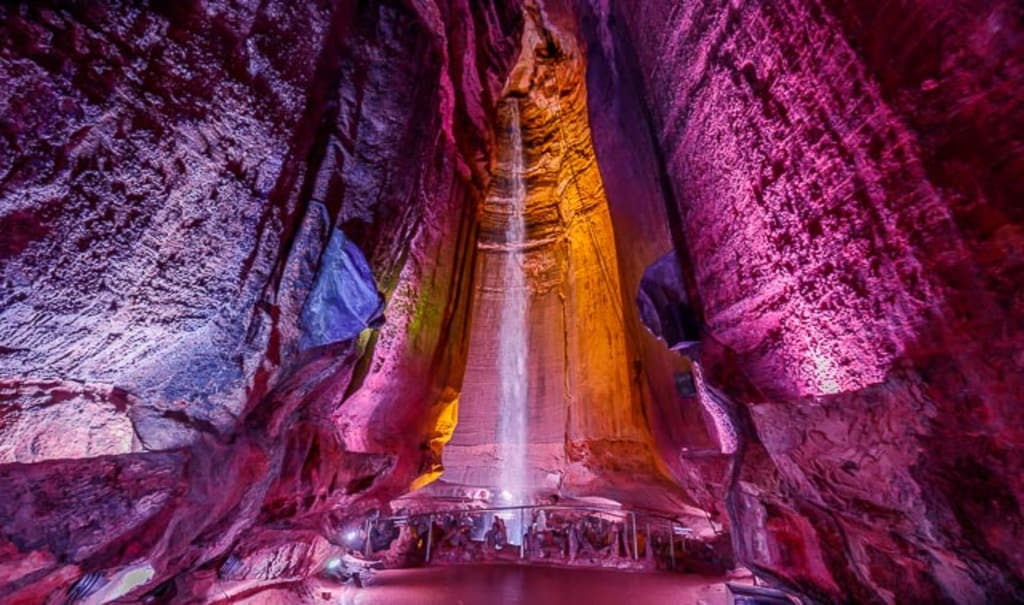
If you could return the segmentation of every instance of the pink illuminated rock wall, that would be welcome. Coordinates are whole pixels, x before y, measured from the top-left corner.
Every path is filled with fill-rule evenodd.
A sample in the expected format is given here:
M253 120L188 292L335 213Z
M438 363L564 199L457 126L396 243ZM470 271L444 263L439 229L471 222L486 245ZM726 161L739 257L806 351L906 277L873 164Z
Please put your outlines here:
M487 183L493 100L518 49L521 10L516 2L410 1L175 5L165 10L37 3L0 7L0 281L0 463L4 497L0 509L0 601L34 603L55 598L84 572L107 573L139 561L153 565L155 576L134 593L199 602L220 594L218 569L230 558L234 588L301 579L323 564L323 540L337 540L335 515L404 491L419 477L436 471L439 453L430 448L451 387L458 385L465 344L467 286L461 282L472 259L476 205ZM369 296L356 307L373 307L375 286L386 300L385 326L327 340L310 334L309 314L347 310L304 310L308 295L341 261L327 242L343 239L362 251L377 283L332 286Z
M642 77L635 66L628 37L612 34L608 27L606 6L584 6L580 11L582 36L587 40L587 73L590 117L596 152L614 226L624 304L633 310L645 270L674 247L687 249L674 232L679 220L669 213L671 193L652 128L648 127L648 110L644 102ZM676 385L677 376L691 372L691 364L642 326L638 312L632 311L623 317L630 325L627 335L635 352L632 367L640 377L642 404L660 456L670 474L717 522L726 522L724 498L729 456L723 456L709 429L708 420L696 397L682 397Z
M479 236L496 227L485 200L496 165L497 106L521 47L524 3L505 0L407 0L231 3L213 0L115 8L102 3L6 2L0 17L0 602L58 604L78 577L152 564L154 577L127 598L185 602L244 599L270 587L289 593L322 567L349 518L439 476L466 374L474 392L486 391L486 365L468 361ZM546 0L529 9L577 40L569 62L552 61L527 117L537 196L534 235L557 235L534 254L536 273L555 275L537 348L574 351L549 371L580 386L566 395L572 417L543 434L578 460L587 494L639 492L623 475L657 467L731 532L739 560L764 577L822 603L1008 603L1024 601L1024 334L1024 13L1013 0L646 0ZM683 287L707 329L693 363L664 348L631 311L644 270L674 248L681 261ZM708 382L701 398L680 396L675 379L695 367ZM486 411L462 416L470 436L494 418ZM572 119L553 118L563 100ZM567 324L586 327L571 339Z
M650 2L641 11L623 2L588 2L586 11L594 16L590 44L612 67L604 79L628 83L631 73L639 74L660 161L671 185L663 195L666 217L680 216L675 242L684 244L707 329L702 355L709 379L739 403L741 431L747 435L728 500L739 557L760 572L825 602L1012 602L1024 596L1024 562L1016 545L1024 543L1021 394L1024 390L1021 326L1024 304L1018 283L1024 267L1022 100L1024 43L1019 6L1011 2ZM605 182L613 183L617 165L614 148L601 157Z

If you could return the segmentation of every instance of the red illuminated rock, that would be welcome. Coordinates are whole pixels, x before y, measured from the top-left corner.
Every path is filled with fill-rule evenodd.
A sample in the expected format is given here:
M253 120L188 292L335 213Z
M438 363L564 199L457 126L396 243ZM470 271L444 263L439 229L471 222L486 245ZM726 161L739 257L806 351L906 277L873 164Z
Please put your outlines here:
M514 72L510 83L524 99L531 201L531 278L537 282L535 375L553 379L534 404L563 486L650 501L677 488L645 479L664 475L731 532L739 560L764 577L820 602L885 603L1024 601L1024 438L1022 329L1024 264L1024 32L1015 2L651 0L640 9L625 0L519 2L463 0L227 3L214 0L147 9L87 3L7 2L0 9L0 553L0 602L59 602L82 574L153 574L128 597L188 601L243 598L316 574L344 522L442 474L442 451L460 421L468 457L492 447L487 392L488 303L473 306L473 288L494 278L486 247L501 241L496 199L502 187L500 99L519 53L524 19L534 19L563 36L561 63L545 40L534 40L542 68ZM633 306L644 271L674 248L703 338L692 364L645 331ZM309 306L309 293L325 283L360 300L325 295ZM688 375L707 378L697 397L686 391ZM376 289L384 300L384 324L378 326Z
M1 521L4 552L25 562L0 568L0 599L39 602L87 570L107 573L139 560L151 563L156 574L135 593L190 591L184 571L217 565L232 553L273 552L259 524L274 521L278 540L305 541L311 530L331 538L329 516L366 493L385 499L436 468L437 455L421 446L433 438L446 391L459 384L467 300L462 268L471 261L476 204L486 184L493 99L518 48L519 5L452 0L439 2L226 5L218 2L175 6L165 11L84 6L8 5L1 9L0 214L3 302L0 306L0 451L6 496ZM299 353L304 307L334 227L364 253L389 306L386 328L350 342L332 343Z

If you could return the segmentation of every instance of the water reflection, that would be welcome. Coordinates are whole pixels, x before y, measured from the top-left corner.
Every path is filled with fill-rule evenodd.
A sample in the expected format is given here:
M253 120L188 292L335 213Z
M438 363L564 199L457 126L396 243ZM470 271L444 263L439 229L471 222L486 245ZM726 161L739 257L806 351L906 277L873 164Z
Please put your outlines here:
M629 573L604 570L588 570L504 565L465 565L429 569L389 570L380 573L373 585L363 589L347 588L341 596L341 602L347 605L476 605L480 604L511 605L521 604L538 605L613 605L634 604L638 605L689 604L724 605L727 601L723 578Z

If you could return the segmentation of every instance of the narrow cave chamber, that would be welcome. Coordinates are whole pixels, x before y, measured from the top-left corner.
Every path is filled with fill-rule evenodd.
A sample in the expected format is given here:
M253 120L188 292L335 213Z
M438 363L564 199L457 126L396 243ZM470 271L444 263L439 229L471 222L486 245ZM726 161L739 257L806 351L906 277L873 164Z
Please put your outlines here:
M0 602L9 603L633 603L1024 603L1024 407L1024 295L1024 12L1015 2L859 1L391 0L241 3L208 0L184 3L9 2L0 7L0 552Z

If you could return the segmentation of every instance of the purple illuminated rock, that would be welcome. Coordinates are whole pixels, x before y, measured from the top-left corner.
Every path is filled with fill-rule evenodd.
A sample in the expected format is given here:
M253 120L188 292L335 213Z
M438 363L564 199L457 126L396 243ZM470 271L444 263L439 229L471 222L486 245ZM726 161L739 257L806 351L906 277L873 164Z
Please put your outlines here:
M371 269L359 248L347 238L341 230L335 229L322 253L315 282L304 304L300 319L301 338L300 347L304 349L335 343L343 342L356 337L364 330L372 326L377 327L382 318L384 302L377 288Z
M217 600L231 581L235 596L314 574L342 522L443 471L440 462L467 368L478 235L499 224L481 210L496 162L497 108L520 44L524 12L521 2L445 0L226 3L214 0L145 7L55 2L4 3L0 8L0 474L0 602L57 602L80 576L152 564L154 577L129 597ZM1019 5L1011 0L694 1L549 0L530 4L529 16L580 38L570 96L589 100L572 110L572 138L589 129L594 154L579 154L556 119L535 133L532 179L552 192L536 202L544 247L596 245L600 255L534 254L536 278L562 271L550 259L575 259L565 301L550 290L545 327L612 317L616 331L591 322L586 345L564 358L563 327L541 335L553 369L587 357L571 418L543 427L553 448L586 463L590 487L603 469L631 470L637 435L654 437L650 459L733 536L739 559L763 576L821 603L1015 602L1024 600L1024 432L1022 335L1024 263L1024 36ZM736 455L721 452L721 433L695 398L679 394L674 377L694 368L645 329L633 304L647 270L671 248L681 257L666 300L686 301L702 328L699 364L736 432ZM594 230L589 213L569 224L559 202L600 179L611 227ZM535 114L543 118L573 107L554 78ZM466 411L460 417L472 434L491 417ZM614 279L600 266L581 258L618 258ZM541 43L540 60L554 66L557 49ZM641 493L625 478L606 489ZM559 381L543 398L557 403L565 386ZM630 406L610 406L613 384ZM527 70L514 79L524 90L536 74ZM586 440L599 431L630 439Z
M492 101L514 56L522 17L518 2L419 1L411 2L241 5L211 2L152 9L35 3L0 7L0 279L3 285L0 303L0 472L18 496L1 513L0 601L40 602L66 588L87 569L111 575L134 560L151 562L156 575L135 593L192 594L210 578L198 569L237 552L275 551L258 529L272 519L282 541L330 534L330 515L367 496L385 500L431 469L430 439L442 393L457 382L465 320L464 256L471 255L474 211L487 180ZM397 320L359 344L352 339L366 327L379 328L379 287ZM378 379L386 373L390 395L349 401L350 394ZM339 408L388 420L359 428L339 421ZM413 309L441 309L409 327Z
M665 342L670 349L680 349L699 341L700 333L699 321L687 298L685 282L678 256L674 251L661 257L644 272L637 297L637 305L641 320L650 332Z
M1024 137L1021 84L1024 79L1024 33L1014 2L787 2L651 2L639 11L619 1L588 1L592 53L605 65L590 84L611 99L640 80L641 109L626 92L611 110L594 108L609 128L642 133L634 139L641 149L648 133L654 142L646 174L654 181L652 211L661 211L692 274L686 289L706 325L701 351L709 379L740 405L745 437L727 498L740 558L757 571L822 602L1013 602L1024 598L1024 561L1012 544L1024 541L1023 441L1021 327L1024 300L1009 280L1024 268L1024 218L1021 208ZM632 174L642 171L623 149L608 145L601 160L606 183L620 182L623 205L639 198ZM703 475L710 486L722 475Z

